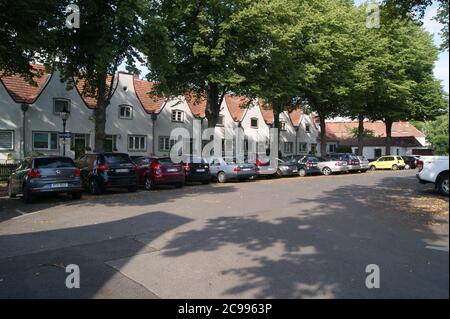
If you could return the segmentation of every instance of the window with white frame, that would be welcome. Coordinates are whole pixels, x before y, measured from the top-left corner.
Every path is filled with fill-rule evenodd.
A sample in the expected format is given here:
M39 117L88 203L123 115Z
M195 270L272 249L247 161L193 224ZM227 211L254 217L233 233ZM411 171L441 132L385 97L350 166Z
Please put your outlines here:
M286 129L286 122L284 121L280 121L280 129L281 131L285 131Z
M305 153L309 150L308 149L307 143L299 143L299 152L301 153Z
M184 120L184 112L180 110L172 110L172 122L183 122Z
M169 152L175 143L175 140L171 140L170 137L171 136L159 136L158 141L158 150L161 152Z
M306 133L310 133L311 131L311 125L309 124L305 124L305 131Z
M329 143L328 148L329 153L331 153L336 152L337 146L337 144L330 144Z
M284 153L293 153L293 142L284 142Z
M58 114L64 111L70 113L70 100L67 99L57 98L53 100L54 104L54 108L53 109L55 114Z
M49 132L35 131L33 132L32 133L33 149L36 150L57 150L58 148L58 134L55 132Z
M132 119L133 115L133 110L132 106L126 105L121 105L119 108L119 118L124 119Z
M14 131L10 130L0 130L0 150L13 150L14 148Z
M253 128L257 129L258 127L258 118L251 118L250 124L252 128Z
M146 139L147 137L143 135L129 135L128 138L128 150L131 151L145 151L146 149Z

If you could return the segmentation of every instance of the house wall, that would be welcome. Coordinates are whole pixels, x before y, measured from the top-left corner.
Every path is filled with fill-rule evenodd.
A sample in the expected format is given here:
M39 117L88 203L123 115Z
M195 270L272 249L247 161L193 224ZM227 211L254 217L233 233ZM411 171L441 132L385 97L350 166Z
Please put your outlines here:
M375 150L377 149L381 150L381 156L387 155L386 154L386 148L381 146L380 147L370 146L364 146L363 150L363 154L366 158L370 159L374 159L378 158L375 155ZM401 156L404 155L410 155L413 148L402 147L400 146L392 146L391 149L391 155L397 155L397 154ZM357 150L357 147L352 147L352 151L356 154Z
M300 152L300 146L298 145L299 154L308 154L311 150L311 145L316 143L316 148L317 150L316 155L321 155L319 139L320 135L320 131L314 122L312 116L310 115L303 114L301 120L299 128L298 137L298 144L302 143L306 143L307 147L305 152ZM308 124L310 127L310 133L306 133L306 127Z
M280 122L282 121L286 123L285 130L280 130L280 150L282 154L282 156L297 154L297 151L298 147L296 147L297 140L296 137L297 132L296 131L296 127L293 125L291 120L287 111L285 111L280 114ZM292 152L288 152L288 148L287 150L284 143L292 143Z
M257 101L253 101L245 111L241 122L241 126L247 139L252 140L258 143L258 152L263 152L268 147L267 142L270 136L270 127L266 123L263 116L259 105ZM258 121L258 129L251 127L251 119L255 117ZM277 156L277 154L274 155Z
M21 148L22 120L22 116L21 105L13 100L2 83L0 81L0 131L4 130L7 131L13 131L13 150L0 150L0 163L4 162L8 157L9 153L12 159L21 159Z

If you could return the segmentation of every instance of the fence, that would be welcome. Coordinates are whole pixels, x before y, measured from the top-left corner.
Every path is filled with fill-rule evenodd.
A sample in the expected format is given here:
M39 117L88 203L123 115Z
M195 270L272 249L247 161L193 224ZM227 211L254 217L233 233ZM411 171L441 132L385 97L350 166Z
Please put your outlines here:
M15 169L17 166L17 164L0 164L0 181L6 181L10 175L11 174L11 170Z

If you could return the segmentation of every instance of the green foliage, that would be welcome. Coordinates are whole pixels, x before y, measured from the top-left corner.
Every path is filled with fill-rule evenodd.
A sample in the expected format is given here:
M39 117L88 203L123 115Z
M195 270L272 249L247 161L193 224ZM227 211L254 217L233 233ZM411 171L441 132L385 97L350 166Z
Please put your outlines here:
M436 118L436 120L425 123L425 130L427 137L427 139L432 145L436 155L449 155L449 118L447 113Z
M336 151L334 152L339 153L353 153L352 148L350 146L344 145L340 145L336 147Z
M369 129L364 129L362 136L363 137L374 137L374 131ZM349 129L350 136L353 138L357 138L358 136L358 128L356 127L354 128Z

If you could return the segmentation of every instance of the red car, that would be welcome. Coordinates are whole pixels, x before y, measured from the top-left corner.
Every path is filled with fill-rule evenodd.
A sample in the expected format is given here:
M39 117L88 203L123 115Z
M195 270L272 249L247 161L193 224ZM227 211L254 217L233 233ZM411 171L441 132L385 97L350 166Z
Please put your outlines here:
M137 165L138 184L145 187L146 190L153 190L159 185L173 185L178 188L183 186L185 182L185 176L183 168L181 164L174 164L169 157L141 157L134 160Z

